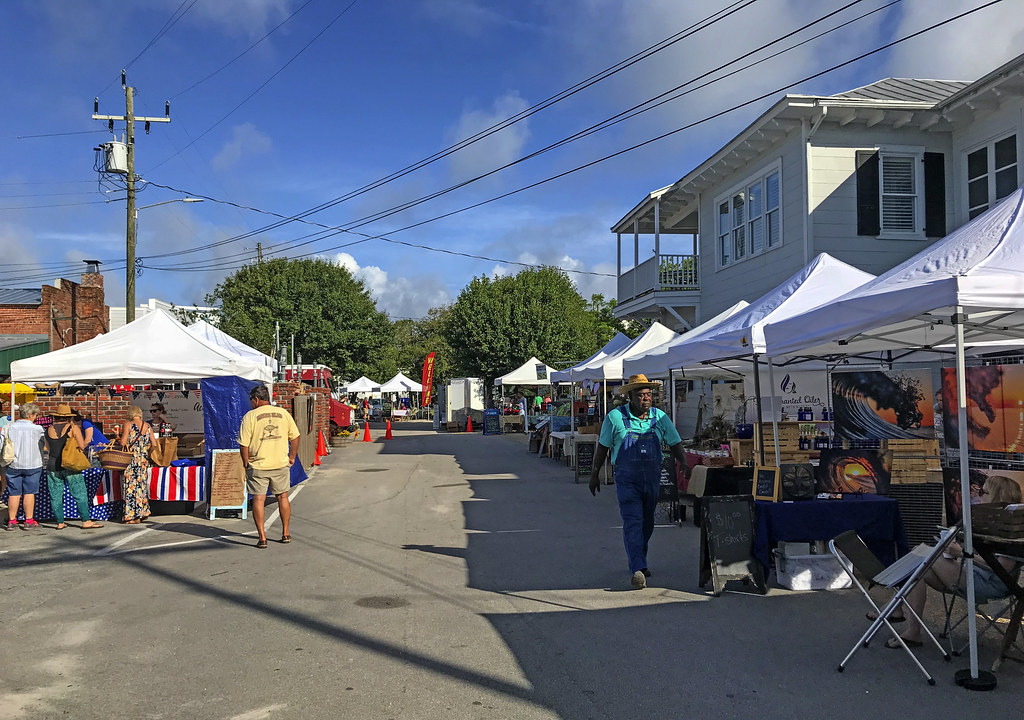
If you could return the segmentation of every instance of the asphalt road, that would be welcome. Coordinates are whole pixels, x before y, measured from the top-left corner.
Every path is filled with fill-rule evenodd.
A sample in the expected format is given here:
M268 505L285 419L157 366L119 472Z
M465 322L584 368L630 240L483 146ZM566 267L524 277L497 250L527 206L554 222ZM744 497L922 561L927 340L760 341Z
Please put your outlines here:
M279 544L280 524L269 526L270 548L257 551L251 521L160 516L141 528L111 525L97 531L0 532L0 718L192 718L240 720L438 718L839 718L969 716L995 720L1021 717L1024 665L1004 662L995 693L969 693L951 681L964 659L947 665L933 649L918 653L939 684L930 688L905 655L873 643L840 675L834 668L866 626L863 599L853 591L797 593L775 588L766 596L729 591L717 599L696 586L698 533L692 524L659 526L652 542L650 588L631 592L612 487L594 499L563 464L527 454L523 437L434 433L427 424L401 423L392 439L339 447L293 494L292 544ZM982 646L982 665L992 662L994 641Z

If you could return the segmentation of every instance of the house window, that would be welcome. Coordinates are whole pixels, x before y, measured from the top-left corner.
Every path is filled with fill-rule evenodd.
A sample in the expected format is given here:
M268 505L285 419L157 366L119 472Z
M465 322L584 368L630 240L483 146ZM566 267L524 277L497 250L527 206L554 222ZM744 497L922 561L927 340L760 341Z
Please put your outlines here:
M777 168L751 182L745 183L743 188L730 194L728 198L719 201L718 249L719 255L719 265L723 267L751 256L757 255L781 244L780 199L780 172Z
M977 149L967 154L967 181L968 215L971 220L1014 191L1018 185L1016 135L1011 135L1000 140Z
M917 157L909 155L895 155L881 154L881 229L883 233L913 233L917 231L916 212L917 202L916 163Z

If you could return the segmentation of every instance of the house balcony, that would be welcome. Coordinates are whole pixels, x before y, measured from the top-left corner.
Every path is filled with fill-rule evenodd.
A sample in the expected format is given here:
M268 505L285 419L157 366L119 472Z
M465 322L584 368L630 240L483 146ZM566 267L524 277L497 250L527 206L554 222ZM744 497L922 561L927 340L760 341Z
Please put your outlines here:
M658 254L619 275L617 285L617 303L614 313L618 318L641 317L657 319L681 331L696 324L699 318L700 283L699 256L691 254Z

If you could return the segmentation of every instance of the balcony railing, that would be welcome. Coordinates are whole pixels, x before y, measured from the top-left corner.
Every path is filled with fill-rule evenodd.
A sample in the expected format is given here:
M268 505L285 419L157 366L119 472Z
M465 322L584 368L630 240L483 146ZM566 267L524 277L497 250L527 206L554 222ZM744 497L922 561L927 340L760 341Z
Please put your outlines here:
M650 258L636 267L623 272L618 279L618 303L652 292L661 291L700 291L698 256L676 254L662 255Z

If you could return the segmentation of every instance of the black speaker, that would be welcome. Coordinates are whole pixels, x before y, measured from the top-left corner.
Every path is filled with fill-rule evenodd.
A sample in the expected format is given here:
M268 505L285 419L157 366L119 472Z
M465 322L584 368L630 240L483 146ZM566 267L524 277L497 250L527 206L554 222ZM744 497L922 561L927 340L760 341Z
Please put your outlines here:
M782 463L781 468L780 479L782 500L801 500L814 499L816 492L816 484L814 468L810 463Z

